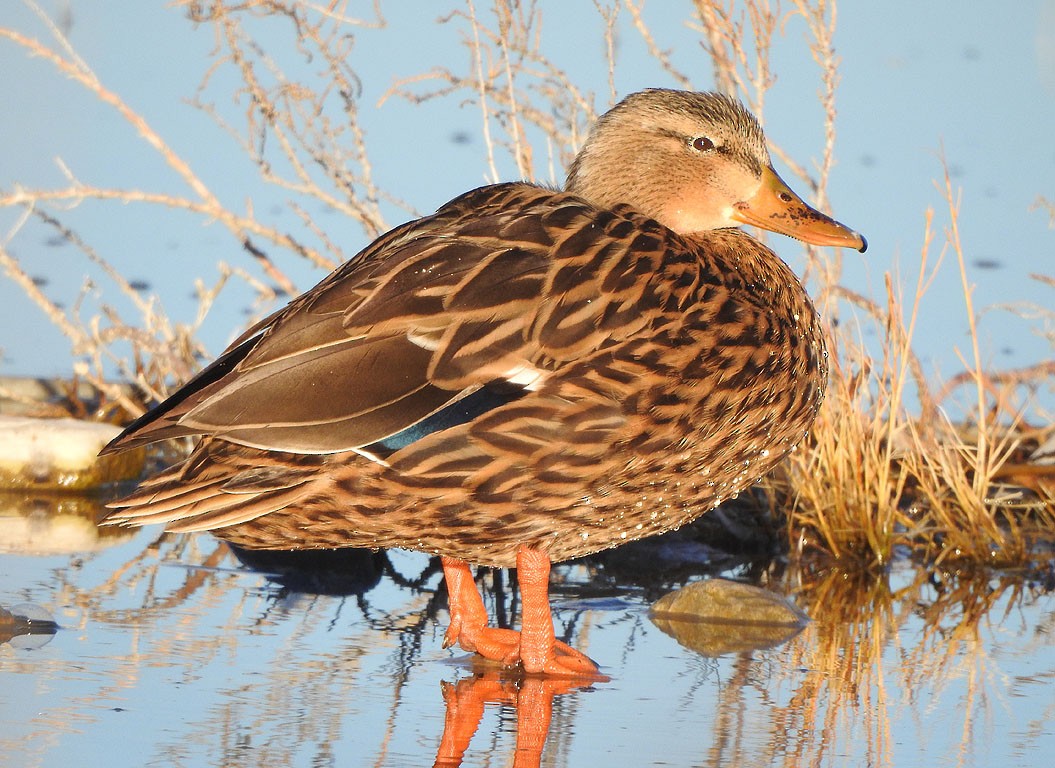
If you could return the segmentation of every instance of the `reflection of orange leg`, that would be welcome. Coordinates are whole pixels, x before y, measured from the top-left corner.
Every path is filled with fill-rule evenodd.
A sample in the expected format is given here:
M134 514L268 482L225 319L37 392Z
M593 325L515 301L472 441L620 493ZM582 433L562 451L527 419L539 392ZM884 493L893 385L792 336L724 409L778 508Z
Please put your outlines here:
M445 635L444 648L458 643L463 649L507 665L522 663L524 671L531 674L598 676L598 667L588 657L555 638L548 596L549 557L543 552L522 545L517 552L517 568L522 600L522 632L488 627L486 611L467 564L459 560L443 557L442 563L448 590L451 623Z
M508 678L508 673L491 669L475 674L454 684L442 682L444 702L446 706L444 730L434 765L446 768L460 766L471 740L477 731L487 704L513 706L516 712L516 744L513 762L514 768L538 768L550 725L554 697L585 688L593 683L594 679L559 679L538 677Z
M567 691L556 691L549 687L545 681L537 679L525 679L519 691L516 704L517 724L517 739L513 767L530 766L534 768L541 764L541 757L551 722L553 698L556 693L563 693Z
M434 766L460 766L467 748L478 728L487 702L502 700L502 683L497 679L487 679L472 678L460 681L456 684L443 683L443 695L446 706L444 730Z

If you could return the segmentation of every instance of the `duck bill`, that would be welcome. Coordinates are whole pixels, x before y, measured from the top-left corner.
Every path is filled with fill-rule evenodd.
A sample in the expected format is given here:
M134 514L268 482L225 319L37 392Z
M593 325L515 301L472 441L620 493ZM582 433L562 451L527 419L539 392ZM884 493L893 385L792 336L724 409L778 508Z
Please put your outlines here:
M808 205L792 191L773 169L768 167L763 171L761 187L752 197L733 206L732 218L737 221L789 236L813 245L824 246L851 247L864 253L867 243L863 236Z

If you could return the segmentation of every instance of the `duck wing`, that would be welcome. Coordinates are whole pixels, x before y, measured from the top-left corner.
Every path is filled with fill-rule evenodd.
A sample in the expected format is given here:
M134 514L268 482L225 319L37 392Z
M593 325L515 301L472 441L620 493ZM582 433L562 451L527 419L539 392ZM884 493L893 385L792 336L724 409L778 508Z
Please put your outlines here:
M476 403L461 416L464 421L520 393L538 389L556 371L641 330L695 281L697 261L686 253L679 267L670 256L686 251L665 241L678 236L651 220L626 208L602 211L574 196L523 183L482 187L453 200L434 214L390 231L313 288L241 336L220 357L160 405L135 421L103 450L105 454L181 435L207 435L259 449L311 454L359 450L391 439L464 400Z

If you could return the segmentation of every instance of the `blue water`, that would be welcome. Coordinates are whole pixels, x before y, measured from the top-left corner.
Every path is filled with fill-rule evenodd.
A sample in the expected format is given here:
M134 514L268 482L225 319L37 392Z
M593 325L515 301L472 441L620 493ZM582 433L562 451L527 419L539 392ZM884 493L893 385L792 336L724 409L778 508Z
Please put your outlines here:
M84 528L71 551L14 552L13 519L5 512L0 575L0 605L30 602L53 614L61 629L31 650L25 636L0 645L0 752L5 764L22 766L265 765L433 765L445 726L444 684L478 685L463 653L441 648L447 616L427 557L390 551L386 570L355 585L362 594L313 594L288 588L242 566L208 535L160 540L152 529L123 537L107 531L91 545ZM1046 766L1055 745L1055 643L1055 600L1016 577L959 581L946 574L918 574L907 566L870 579L831 573L797 576L798 586L771 579L815 619L796 638L781 646L709 658L681 645L650 622L646 606L667 574L657 565L644 580L610 570L612 563L560 567L554 572L554 601L557 631L600 662L610 681L551 693L553 714L543 752L543 765L944 766ZM486 706L463 765L509 764L517 739L516 708L497 702ZM488 605L512 610L508 589L492 590L485 578ZM40 520L36 526L73 530L71 520Z

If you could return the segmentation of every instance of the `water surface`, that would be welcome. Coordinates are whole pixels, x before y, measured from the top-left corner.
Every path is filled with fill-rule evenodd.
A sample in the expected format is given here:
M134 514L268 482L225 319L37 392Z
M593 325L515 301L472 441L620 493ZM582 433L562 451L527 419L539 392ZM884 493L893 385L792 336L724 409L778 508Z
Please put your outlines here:
M24 766L265 765L434 765L440 750L465 750L462 766L512 764L520 733L520 764L548 765L942 766L1045 765L1055 747L1055 599L1019 573L972 579L917 571L907 564L873 577L850 576L831 569L783 570L779 565L726 567L724 575L771 582L770 587L787 593L815 619L799 635L779 647L705 657L656 628L646 611L651 600L683 579L702 577L721 563L666 568L653 557L645 570L634 557L562 565L553 573L557 631L601 662L610 681L590 684L516 680L476 669L464 654L441 648L447 616L436 563L412 553L343 553L320 573L297 567L269 577L246 566L210 535L160 536L157 530L96 532L85 514L0 513L4 553L0 559L0 606L31 603L49 611L61 627L54 635L15 637L0 645L0 750L5 764ZM489 608L510 620L518 607L507 576L481 578ZM284 564L270 560L258 566L278 572Z

